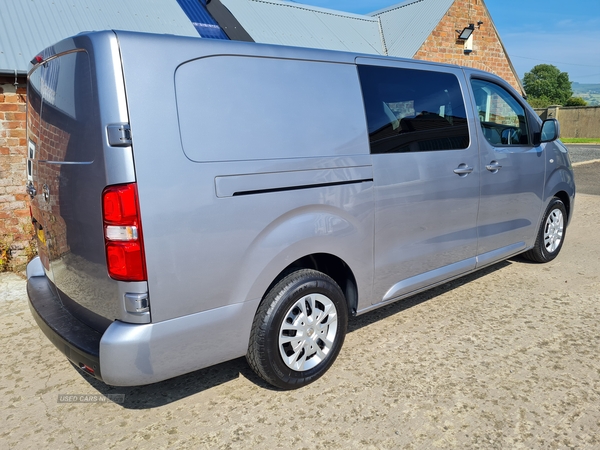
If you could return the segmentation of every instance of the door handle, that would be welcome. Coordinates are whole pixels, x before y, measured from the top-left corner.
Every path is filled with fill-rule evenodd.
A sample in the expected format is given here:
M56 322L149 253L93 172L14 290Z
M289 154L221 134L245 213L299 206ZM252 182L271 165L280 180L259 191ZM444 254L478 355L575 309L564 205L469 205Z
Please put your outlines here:
M495 161L491 161L490 164L486 165L486 169L491 172L493 173L497 173L500 168L501 170L502 166L498 162L494 160Z
M463 163L453 170L454 173L460 176L465 176L472 172L474 169Z
M37 191L33 185L34 184L28 184L26 187L26 191L32 200L33 199L37 193Z

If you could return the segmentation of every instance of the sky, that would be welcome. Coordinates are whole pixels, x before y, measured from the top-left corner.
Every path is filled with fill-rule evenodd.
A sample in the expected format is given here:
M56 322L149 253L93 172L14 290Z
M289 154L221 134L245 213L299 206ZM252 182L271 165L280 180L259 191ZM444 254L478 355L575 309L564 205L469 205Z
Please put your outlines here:
M600 0L484 0L510 58L518 74L521 78L537 64L551 64L568 73L571 81L582 83L600 83ZM401 2L403 0L295 0L300 3L359 14L366 14Z

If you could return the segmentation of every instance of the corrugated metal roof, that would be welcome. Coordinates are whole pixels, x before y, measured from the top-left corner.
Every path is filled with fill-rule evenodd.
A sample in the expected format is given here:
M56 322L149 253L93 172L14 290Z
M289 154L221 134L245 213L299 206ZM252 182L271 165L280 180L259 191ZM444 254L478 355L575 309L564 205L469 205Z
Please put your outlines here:
M0 73L14 73L15 68L20 75L27 72L29 62L38 52L60 40L84 31L116 29L181 35L198 37L198 32L175 0L0 0Z
M377 54L385 54L381 36L378 18L347 13L289 2L273 0L221 0L256 42L325 49Z
M405 57L413 57L455 0L410 0L367 15L359 15L278 0L221 0L255 41L265 43ZM221 37L223 33L204 9L204 0L1 0L0 5L0 73L26 73L30 59L44 48L60 40L83 31L119 29L190 36Z
M191 20L193 25L201 37L207 38L227 40L229 38L205 8L206 6L206 0L176 0L189 19Z
M405 57L412 58L441 20L455 0L410 0L375 12L369 15L380 18L386 47L390 56Z

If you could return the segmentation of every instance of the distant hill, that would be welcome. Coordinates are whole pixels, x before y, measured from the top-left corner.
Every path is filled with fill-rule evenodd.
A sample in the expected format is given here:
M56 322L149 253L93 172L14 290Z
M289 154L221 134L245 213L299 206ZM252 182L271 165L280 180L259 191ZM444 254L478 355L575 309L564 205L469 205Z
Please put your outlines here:
M582 97L588 104L588 106L600 106L600 84L584 84L576 82L572 83L573 96Z
M572 88L575 94L584 93L595 93L600 94L600 84L583 84L576 82L572 82Z

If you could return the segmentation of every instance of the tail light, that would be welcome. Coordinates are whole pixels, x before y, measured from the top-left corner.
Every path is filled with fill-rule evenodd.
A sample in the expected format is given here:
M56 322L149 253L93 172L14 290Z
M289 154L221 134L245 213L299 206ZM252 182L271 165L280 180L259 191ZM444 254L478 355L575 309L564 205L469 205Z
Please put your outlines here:
M136 183L127 184L110 186L104 189L102 196L104 235L109 276L114 279L124 281L143 281L147 279L138 200Z

